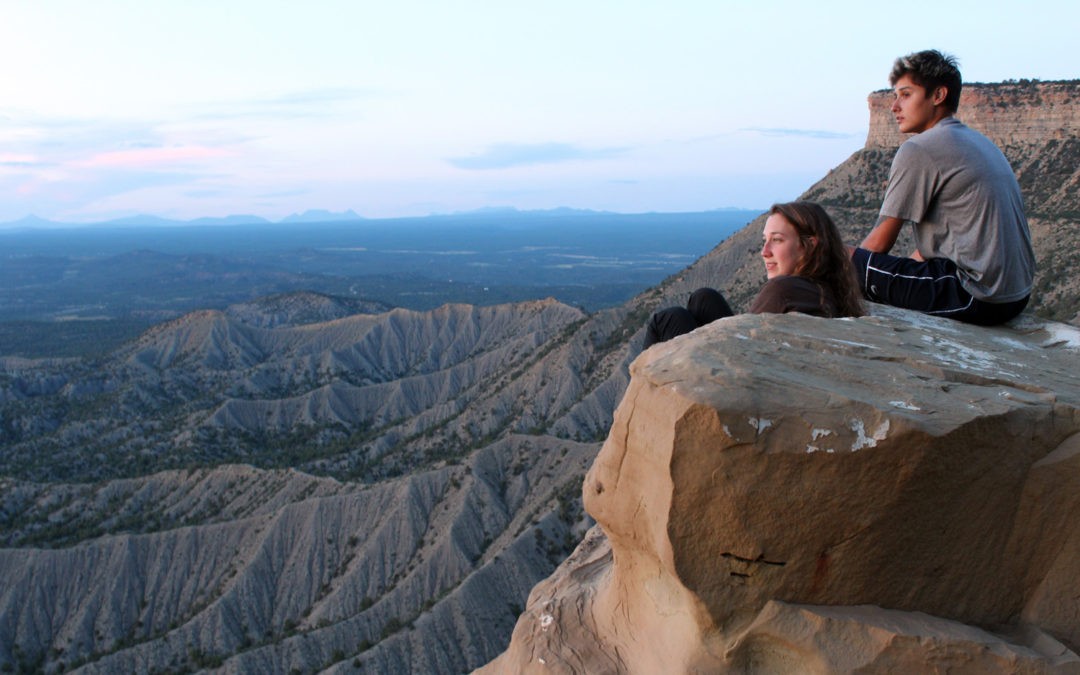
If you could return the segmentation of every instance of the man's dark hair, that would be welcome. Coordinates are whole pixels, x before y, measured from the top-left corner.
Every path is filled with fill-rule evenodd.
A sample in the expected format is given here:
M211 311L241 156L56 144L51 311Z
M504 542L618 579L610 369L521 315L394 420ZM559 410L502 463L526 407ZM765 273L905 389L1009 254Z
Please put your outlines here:
M923 50L896 59L889 77L890 84L894 86L899 79L906 75L910 76L914 83L924 88L929 97L939 87L945 87L947 91L944 105L953 114L958 109L962 84L961 76L956 58L935 50Z

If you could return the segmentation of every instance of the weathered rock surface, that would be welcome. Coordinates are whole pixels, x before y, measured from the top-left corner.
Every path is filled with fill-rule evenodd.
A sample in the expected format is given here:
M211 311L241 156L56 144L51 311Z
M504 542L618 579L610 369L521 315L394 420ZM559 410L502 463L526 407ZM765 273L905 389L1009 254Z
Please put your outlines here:
M1009 327L984 329L881 307L862 319L828 320L799 315L744 315L726 319L645 352L631 365L632 379L610 432L583 485L585 507L599 524L554 575L534 589L507 651L483 672L927 672L1080 672L1080 602L1075 592L1080 550L1080 331L1065 325L1024 319Z

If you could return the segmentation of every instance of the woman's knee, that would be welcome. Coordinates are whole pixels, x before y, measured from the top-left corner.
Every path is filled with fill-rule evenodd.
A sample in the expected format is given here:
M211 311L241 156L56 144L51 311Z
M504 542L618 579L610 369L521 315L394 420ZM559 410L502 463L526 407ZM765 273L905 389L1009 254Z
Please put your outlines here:
M691 294L687 306L688 310L699 327L721 318L730 317L734 314L726 300L720 292L708 287L698 289Z
M658 342L663 342L690 332L697 328L696 320L688 309L681 307L670 307L654 312L647 323L645 343L646 348Z

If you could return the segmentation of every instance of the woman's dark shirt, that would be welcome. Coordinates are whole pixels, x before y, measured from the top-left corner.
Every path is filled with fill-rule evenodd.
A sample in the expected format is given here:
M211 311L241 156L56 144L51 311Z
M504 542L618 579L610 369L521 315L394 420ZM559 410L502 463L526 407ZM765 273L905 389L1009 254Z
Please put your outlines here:
M777 276L767 281L756 296L750 308L750 313L779 313L796 312L828 318L838 317L837 304L831 294L822 286L807 277L797 276Z

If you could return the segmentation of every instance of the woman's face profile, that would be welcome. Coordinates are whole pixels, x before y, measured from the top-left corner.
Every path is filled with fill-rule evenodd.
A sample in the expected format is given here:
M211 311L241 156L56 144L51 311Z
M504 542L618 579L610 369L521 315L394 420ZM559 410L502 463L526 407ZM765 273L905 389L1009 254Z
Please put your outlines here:
M767 278L771 279L777 276L794 274L804 250L802 243L794 226L783 216L779 214L772 214L766 221L763 233L763 244L761 252L765 265Z

